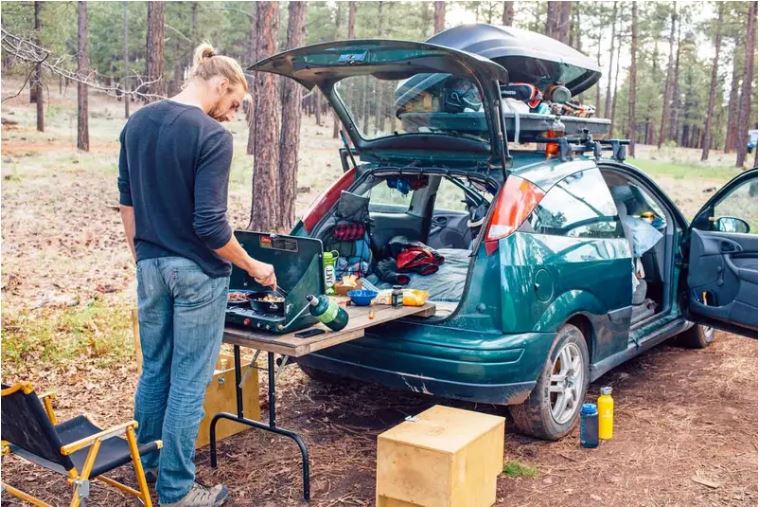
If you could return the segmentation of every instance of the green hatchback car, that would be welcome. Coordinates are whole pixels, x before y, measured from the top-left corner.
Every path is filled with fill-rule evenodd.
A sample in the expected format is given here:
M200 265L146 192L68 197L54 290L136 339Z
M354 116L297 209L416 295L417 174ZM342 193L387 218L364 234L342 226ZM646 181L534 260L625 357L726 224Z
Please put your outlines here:
M551 56L507 48L519 57L500 65L497 59L434 44L379 40L360 40L315 45L284 52L256 64L250 69L280 74L325 94L354 145L341 151L345 172L316 202L297 225L292 234L322 239L326 250L336 249L347 261L337 271L357 273L385 289L405 275L382 267L395 241L422 242L445 259L433 274L406 273L408 286L427 290L438 311L433 318L400 320L366 329L366 337L299 358L299 366L312 378L347 377L409 391L483 403L508 405L518 431L541 438L557 439L568 433L576 422L590 381L674 335L693 347L705 347L713 340L715 327L757 337L757 169L740 174L714 195L690 223L648 175L624 162L619 142L596 143L588 132L606 121L559 118L572 126L558 138L546 129L558 118L525 110L521 113L509 95L510 73L518 73L546 92L545 76L576 93L598 80L598 71L588 59L569 64L572 55ZM366 232L346 241L346 218L358 209L366 206Z

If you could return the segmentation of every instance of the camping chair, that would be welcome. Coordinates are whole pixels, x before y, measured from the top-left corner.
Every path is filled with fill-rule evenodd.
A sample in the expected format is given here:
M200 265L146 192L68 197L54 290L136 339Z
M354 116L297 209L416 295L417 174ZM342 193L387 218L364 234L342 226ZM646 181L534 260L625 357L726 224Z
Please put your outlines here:
M138 422L132 421L102 430L85 416L81 415L59 424L52 408L52 392L38 397L30 383L20 382L9 386L2 384L2 404L1 419L2 455L14 454L28 461L65 476L74 487L70 506L86 505L91 479L98 479L140 499L146 507L152 507L151 499L140 458L141 455L160 449L162 445L160 440L138 446L135 431ZM139 491L102 475L131 461L135 469ZM2 487L10 494L37 506L50 507L44 501L4 483ZM116 436L125 433L126 439Z

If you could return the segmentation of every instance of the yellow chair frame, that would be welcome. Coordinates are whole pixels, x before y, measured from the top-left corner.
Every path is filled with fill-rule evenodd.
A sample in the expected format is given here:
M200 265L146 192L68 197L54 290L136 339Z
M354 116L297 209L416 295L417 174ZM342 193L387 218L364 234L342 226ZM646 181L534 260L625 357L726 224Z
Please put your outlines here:
M145 507L152 507L152 502L145 475L140 458L135 430L139 424L134 420L111 427L100 432L62 446L60 450L62 455L70 455L83 448L90 447L81 471L75 467L68 471L67 481L75 487L70 504L71 507L78 507L86 503L87 493L81 494L81 487L89 487L90 474L95 463L102 442L107 439L124 433L130 450L131 460L135 470L139 491L115 480L101 475L95 478L130 495L137 497ZM52 507L40 499L2 482L3 490L16 497L38 507ZM47 392L39 396L49 420L54 427L58 421L54 412L52 402L56 397L54 392ZM27 395L35 392L30 382L18 382L0 392L2 397L21 391ZM2 456L13 454L10 444L2 440ZM158 450L162 447L162 441L157 441Z

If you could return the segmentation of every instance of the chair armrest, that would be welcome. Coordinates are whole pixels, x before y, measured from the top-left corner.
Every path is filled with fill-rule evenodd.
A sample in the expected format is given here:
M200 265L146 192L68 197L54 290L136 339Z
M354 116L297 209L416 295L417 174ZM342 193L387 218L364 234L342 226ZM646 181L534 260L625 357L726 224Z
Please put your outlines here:
M57 425L57 418L53 410L52 401L57 398L55 391L47 391L37 396L42 402L46 413L50 421L53 425Z
M65 455L69 455L83 448L93 444L96 440L104 440L122 433L126 433L128 428L137 428L137 422L133 420L112 427L76 441L65 445L61 447L61 453Z

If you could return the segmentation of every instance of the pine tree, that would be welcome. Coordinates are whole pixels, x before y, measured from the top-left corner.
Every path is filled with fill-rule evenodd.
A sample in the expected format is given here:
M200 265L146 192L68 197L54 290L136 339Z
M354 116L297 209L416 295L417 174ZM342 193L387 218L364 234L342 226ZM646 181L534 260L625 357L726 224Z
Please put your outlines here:
M165 25L164 2L160 1L149 1L147 5L146 57L146 78L150 83L146 88L146 93L161 96L165 95L164 62L164 41ZM147 99L148 102L157 100L155 96Z
M754 53L756 44L757 12L758 7L756 2L751 2L748 11L746 30L746 39L744 69L744 75L741 90L739 110L739 118L737 124L736 146L737 150L736 167L744 168L746 155L746 142L748 133L749 121L751 111L752 91L752 82L754 75Z
M630 140L629 151L631 157L635 157L636 125L636 95L637 91L636 87L637 71L636 67L637 45L637 3L632 1L631 6L632 11L631 28L631 62L629 70L629 76L628 119L629 123L628 128L628 136Z
M280 135L279 156L279 199L281 206L280 220L277 227L281 230L286 231L292 227L295 219L295 202L297 191L298 158L301 122L301 108L302 88L300 84L290 79L285 79L282 85L282 126ZM288 25L286 47L290 49L302 46L305 40L305 22L306 2L300 1L290 1L288 8Z
M78 39L77 71L80 76L86 76L89 71L88 28L87 2L79 0L78 5L77 41ZM77 136L77 149L84 151L89 151L88 105L88 88L86 84L78 82L77 87L78 107Z
M253 131L256 137L253 165L251 217L248 228L252 230L270 230L279 224L281 209L278 197L279 149L278 137L280 133L277 106L278 95L277 78L273 73L257 72L254 78L253 94L256 98L253 114ZM278 2L265 1L256 3L256 62L277 52L276 40L278 27Z
M672 98L674 75L674 59L675 33L677 17L677 4L673 1L671 13L671 25L669 41L669 53L665 86L664 92L660 127L657 145L659 149L666 139L669 128L668 120L670 116L670 110Z
M724 15L724 2L718 2L718 16L714 39L715 53L712 66L708 104L706 113L704 130L703 134L701 160L704 161L708 159L712 142L711 133L713 116L718 85L718 72L719 58L721 50L722 32L723 28L722 24Z
M444 30L445 26L445 1L434 1L434 32L438 33Z

